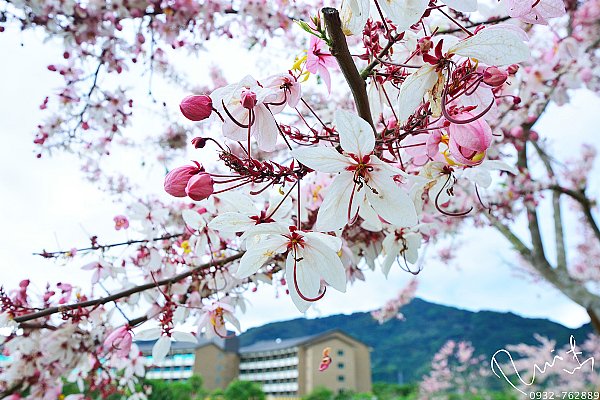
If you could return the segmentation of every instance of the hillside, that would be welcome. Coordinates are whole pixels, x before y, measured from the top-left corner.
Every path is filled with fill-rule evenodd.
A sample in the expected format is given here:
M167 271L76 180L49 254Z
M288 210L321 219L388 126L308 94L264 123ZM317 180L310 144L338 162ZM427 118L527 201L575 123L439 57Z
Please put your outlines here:
M577 329L570 329L559 324L543 319L524 318L511 313L503 313L487 311L473 312L427 302L420 299L416 299L402 309L406 321L394 320L380 326L368 313L355 313L351 315L337 315L314 319L297 319L273 323L250 329L239 337L242 346L261 340L284 339L317 333L333 329L340 329L362 341L373 348L372 356L373 381L397 382L400 374L404 382L414 381L425 373L432 357L448 339L470 341L474 346L478 354L490 355L509 344L524 343L536 343L533 334L537 333L555 340L560 346L567 344L571 334L581 343L591 330L589 324Z

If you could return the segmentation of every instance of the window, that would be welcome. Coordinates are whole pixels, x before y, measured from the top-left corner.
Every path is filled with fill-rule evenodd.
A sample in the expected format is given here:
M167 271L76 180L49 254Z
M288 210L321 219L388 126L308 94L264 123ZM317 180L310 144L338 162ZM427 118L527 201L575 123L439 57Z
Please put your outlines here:
M337 378L337 379L339 382L343 382L345 381L345 377L343 375L339 375Z
M339 349L337 352L338 357L339 356L343 356L344 355L344 351L343 349Z
M338 368L340 369L344 369L345 366L343 362L339 362L341 363L338 363Z

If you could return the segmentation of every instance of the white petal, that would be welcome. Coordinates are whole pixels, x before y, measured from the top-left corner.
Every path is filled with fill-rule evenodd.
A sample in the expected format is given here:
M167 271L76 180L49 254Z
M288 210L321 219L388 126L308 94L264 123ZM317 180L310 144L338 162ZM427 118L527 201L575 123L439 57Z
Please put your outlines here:
M462 12L472 12L477 11L478 6L477 4L477 0L443 0L443 2L449 7L457 11Z
M150 340L154 340L158 339L161 335L161 329L159 328L152 328L136 333L135 334L135 339L138 340L144 340L142 341Z
M320 283L321 277L319 270L319 260L310 250L305 252L300 252L296 255L301 260L296 263L296 273L295 275L297 287L302 295L308 298L314 298L318 296L321 285ZM294 281L292 280L289 285L294 285Z
M331 147L319 146L309 146L296 149L292 151L292 155L300 162L310 168L321 172L336 173L344 170L347 166L351 165L350 159L344 156Z
M509 172L515 175L518 175L519 173L518 169L514 166L512 166L504 162L496 160L484 160L480 166L481 167L492 170L496 170L505 171Z
M383 240L382 245L385 255L384 259L381 265L382 273L387 277L392 266L396 260L402 246L397 240L396 242L395 232L392 232Z
M317 220L315 226L317 230L325 232L337 230L345 226L348 221L348 213L352 219L356 214L356 212L364 197L364 191L355 194L351 206L350 202L355 185L354 180L354 174L350 172L344 172L337 176L331 184L317 215ZM347 211L351 207L350 213Z
M372 232L378 232L382 230L383 226L381 221L378 215L371 206L371 205L367 203L363 203L359 209L359 216L364 220L361 226L365 229Z
M182 216L186 225L187 225L191 228L198 230L205 225L205 222L202 217L197 211L189 209L186 209L182 211Z
M378 192L376 193L366 187L367 199L377 213L383 218L391 224L401 227L407 227L416 225L418 221L415 205L404 190L397 186L393 179L381 174L371 174L370 186Z
M467 169L463 172L462 176L467 179L475 183L479 186L483 188L488 188L492 182L492 178L490 173L488 169L482 168L478 168L476 167L474 168Z
M238 332L241 332L241 326L239 320L230 312L228 312L224 314L224 319L229 322L235 327Z
M343 28L345 35L361 35L365 25L369 17L369 11L370 9L369 0L349 0L347 1L342 1L340 12L340 17L342 21Z
M252 245L241 258L238 270L234 274L236 278L243 279L257 272L259 268L263 266L266 262L276 254L285 251L286 240L281 236L277 237L271 238Z
M299 311L303 313L313 304L301 299L296 290L293 279L293 274L294 258L291 251L286 260L286 270L285 272L287 285L289 290L290 296L294 304Z
M337 252L332 250L329 244L325 243L319 233L306 233L305 238L306 246L303 252L304 259L300 264L304 269L309 264L313 264L312 268L332 287L341 292L346 292L346 276L345 269Z
M154 345L152 351L152 357L154 363L159 363L163 361L166 356L169 352L171 346L171 342L170 338L166 336L161 336Z
M428 7L429 0L384 0L379 2L379 4L383 10L386 17L392 20L397 27L397 31L403 31L418 22Z
M278 132L277 124L273 116L265 105L260 105L254 108L255 116L255 124L252 128L252 134L256 137L259 149L268 152L275 150L277 140Z
M162 264L162 258L159 252L155 249L151 249L150 254L150 259L147 265L147 268L151 271L155 272L159 270L161 268Z
M198 343L197 337L192 334L187 332L173 331L172 333L172 337L175 341L182 342L194 343Z
M357 115L343 110L338 110L335 114L335 118L336 130L339 132L340 144L343 150L347 152L362 156L372 153L375 145L375 137L373 129L369 123Z
M437 81L438 75L435 71L435 67L430 65L425 65L414 73L408 76L401 86L398 101L398 105L399 109L397 114L401 122L405 122L414 112L421 103L426 93L431 90Z
M243 232L252 227L256 225L256 222L248 217L247 215L240 213L231 212L227 212L217 216L208 224L209 228L219 231L228 232Z
M522 39L521 35L511 29L497 29L496 27L482 29L476 34L458 43L451 48L448 52L463 56L473 58L486 64L496 66L513 64L528 60L530 57L530 53L529 49Z
M308 232L303 236L308 237L313 239L311 240L318 240L330 248L332 251L337 253L341 249L342 245L342 240L338 237L318 232Z

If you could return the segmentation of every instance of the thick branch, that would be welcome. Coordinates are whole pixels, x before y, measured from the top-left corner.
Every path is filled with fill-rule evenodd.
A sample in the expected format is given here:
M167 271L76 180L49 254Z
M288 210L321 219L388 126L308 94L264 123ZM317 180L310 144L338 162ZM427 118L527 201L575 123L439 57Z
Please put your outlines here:
M561 193L554 190L552 201L554 217L554 221L555 241L557 257L557 268L567 269L567 264L566 251L565 247L564 230L562 220L562 212L560 204L560 199ZM547 154L544 152L536 141L531 141L544 165L551 180L556 182L556 176L552 167L551 162Z
M368 122L375 129L371 114L365 81L361 76L353 60L347 44L346 38L343 32L339 12L334 8L327 7L322 9L325 23L330 40L330 48L331 54L335 57L352 92L359 116Z
M492 216L487 216L491 223L514 247L523 257L535 271L549 283L574 302L585 308L590 316L593 325L596 332L600 332L600 325L598 316L600 315L600 297L592 293L580 282L572 278L568 273L566 269L555 269L544 259L536 258L533 251L523 243L523 241L514 234L510 228Z
M547 264L541 232L539 224L539 219L536 208L527 206L528 225L531 236L533 255L535 262L540 265ZM518 163L519 169L523 171L528 170L527 149L526 145L518 152ZM527 126L524 126L526 138L529 134L529 129Z
M105 304L131 295L137 293L157 287L166 285L178 282L192 275L200 270L206 269L215 266L222 266L241 258L244 252L241 252L232 256L213 262L204 264L180 274L156 282L152 282L125 290L102 298L66 305L56 307L52 307L33 313L20 316L14 318L15 322L20 323L29 321L48 316L56 313L88 307L96 306Z
M397 41L401 35L397 35L389 40L385 47L381 50L376 59L371 62L360 74L362 79L365 79L371 74L375 67L381 63L380 60L387 55L390 50Z
M585 216L597 239L600 241L600 229L592 213L592 201L585 196L585 191L577 191L570 189L558 185L554 185L549 188L551 189L571 197L579 203L582 207L583 212Z

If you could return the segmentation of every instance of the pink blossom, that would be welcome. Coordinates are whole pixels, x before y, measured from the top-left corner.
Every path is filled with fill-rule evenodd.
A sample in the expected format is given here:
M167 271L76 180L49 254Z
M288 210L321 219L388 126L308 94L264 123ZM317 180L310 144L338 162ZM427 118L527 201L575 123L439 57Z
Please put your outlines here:
M493 138L491 129L487 123L481 119L466 124L451 124L449 128L449 148L452 158L456 161L462 164L471 166L480 164L484 159L486 150L490 147ZM468 119L474 117L468 113L463 113L464 119Z
M129 225L129 222L126 216L120 215L116 215L113 219L115 223L115 229L117 230L124 229L128 229Z
M256 106L257 102L257 98L256 93L250 90L243 89L242 91L240 99L241 99L241 104L244 108L248 109L252 109Z
M525 22L533 24L547 24L547 19L563 16L566 12L563 0L508 0L508 12L509 16L518 18Z
M186 97L181 101L180 105L180 109L183 115L188 119L194 121L200 121L208 118L212 113L212 100L210 96L204 95L192 95Z
M200 201L206 199L215 191L213 186L214 182L210 174L204 172L200 172L190 178L185 189L185 193L192 199L196 201Z
M316 37L317 36L312 36L310 42L307 58L306 69L313 74L319 74L325 83L330 94L331 92L331 78L328 68L332 68L337 65L336 61L332 54L323 50L326 46L326 44L323 40Z
M128 325L124 325L114 330L108 335L104 341L103 346L106 351L111 351L115 354L120 358L124 358L128 356L130 352L132 344L132 335Z
M484 72L483 78L483 82L490 86L495 87L500 86L505 83L508 77L508 73L502 70L497 67L488 67Z
M175 197L183 197L187 196L186 188L191 178L205 169L198 163L194 166L184 166L173 169L166 175L164 183L164 188L166 192Z

